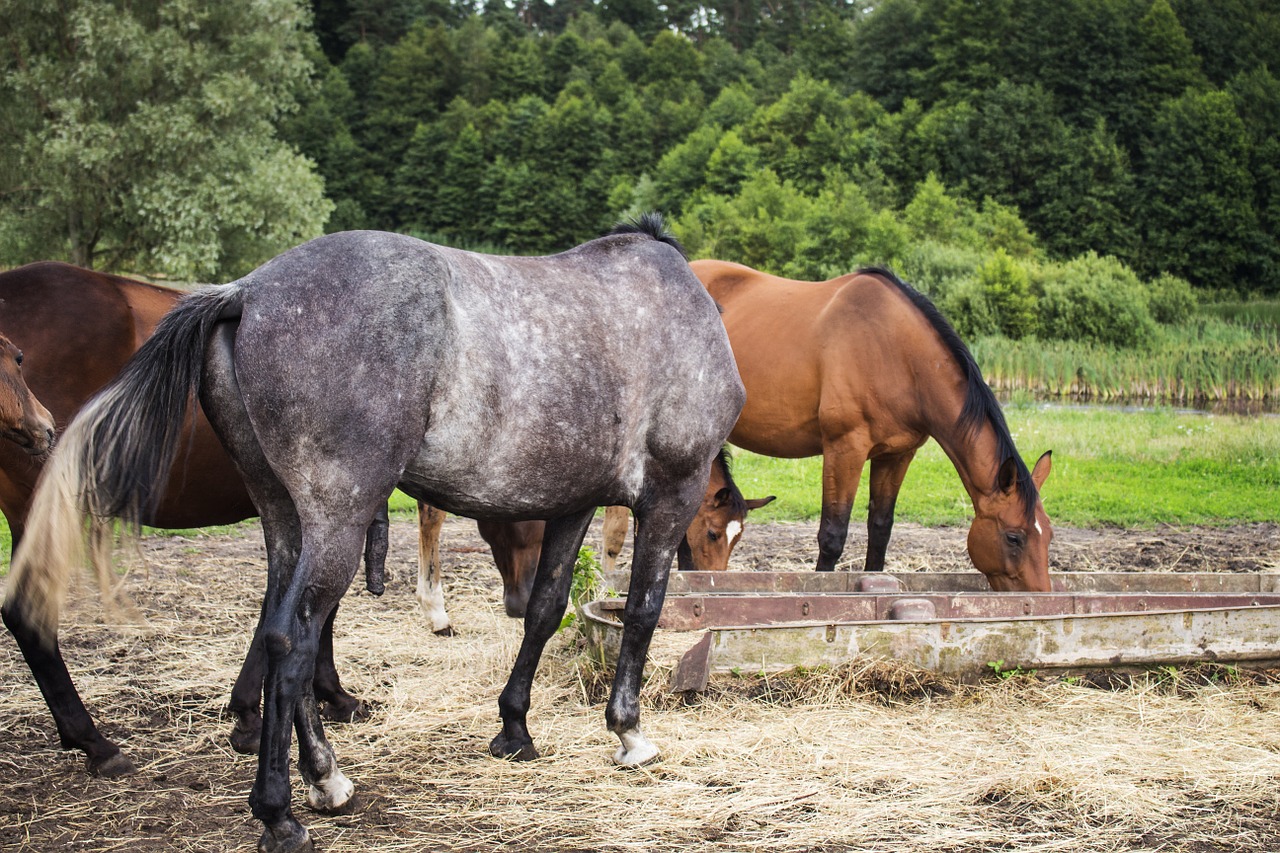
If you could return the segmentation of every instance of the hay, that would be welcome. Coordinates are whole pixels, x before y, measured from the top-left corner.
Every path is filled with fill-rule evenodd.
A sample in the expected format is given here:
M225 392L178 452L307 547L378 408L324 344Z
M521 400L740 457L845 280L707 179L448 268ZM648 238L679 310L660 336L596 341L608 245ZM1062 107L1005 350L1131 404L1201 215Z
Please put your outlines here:
M715 678L707 694L685 698L665 692L666 677L689 638L659 635L643 696L645 732L663 749L663 762L637 771L619 771L608 760L617 743L602 720L608 680L582 658L571 633L554 639L535 684L530 726L544 758L524 765L488 758L487 743L498 730L496 701L519 643L520 626L503 616L496 574L471 525L450 520L443 541L446 594L459 637L436 638L415 610L411 568L417 551L411 522L393 523L391 559L399 579L380 600L359 592L345 599L338 619L337 656L346 685L373 706L369 721L328 727L343 770L355 781L364 807L353 816L329 817L308 812L295 774L295 810L325 851L519 850L880 851L1253 851L1280 847L1275 811L1280 791L1280 684L1212 669L1105 681L1015 678L968 688L904 666L860 663L785 676ZM45 707L12 643L0 644L0 843L4 850L215 851L250 848L259 831L246 804L257 762L229 751L224 706L248 639L264 574L260 536L253 529L192 538L143 540L147 571L132 572L128 591L145 612L150 628L121 632L103 624L90 597L63 618L64 651L87 704L140 767L137 775L114 783L86 777L80 755L61 752Z

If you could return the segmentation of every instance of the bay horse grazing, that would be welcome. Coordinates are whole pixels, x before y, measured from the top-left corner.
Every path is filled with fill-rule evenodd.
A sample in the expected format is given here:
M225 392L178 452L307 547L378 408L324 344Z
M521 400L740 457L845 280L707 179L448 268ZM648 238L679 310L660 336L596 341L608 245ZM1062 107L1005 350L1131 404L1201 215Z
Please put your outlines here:
M21 449L28 457L43 458L52 448L55 438L55 423L52 415L34 395L26 383L21 368L24 358L23 352L6 337L0 334L0 438L6 439Z
M866 571L882 571L898 492L916 451L932 436L952 461L975 508L967 542L970 559L995 590L1049 591L1048 550L1053 531L1038 494L1051 468L1051 454L1044 453L1030 472L1020 458L998 404L964 343L929 300L885 269L871 269L819 283L786 280L726 261L700 260L690 265L719 306L747 394L746 406L729 439L735 445L768 456L794 458L822 454L824 467L817 570L832 571L844 548L853 501L865 462L871 461Z
M0 329L13 343L0 349L0 411L7 410L5 390L17 380L11 369L19 346L23 356L22 378L59 424L68 424L84 404L117 374L183 292L56 262L43 262L0 273ZM234 523L258 514L241 479L200 408L183 424L181 464L176 466L160 501L140 518L145 524L162 528L185 528ZM20 596L9 594L3 605L3 621L16 640L52 713L63 748L84 750L89 772L108 777L132 773L133 765L116 744L100 733L76 690L56 641L42 644ZM24 537L31 500L49 438L39 437L42 430L52 431L52 422L40 425L31 440L4 432L13 441L0 441L0 510L8 521L15 549ZM232 744L242 751L256 751L263 650L252 649L231 697L231 709L237 720ZM332 643L327 639L317 669L315 690L331 719L349 719L360 707L359 701L342 688L332 661ZM386 518L384 513L370 528L366 556L372 577L379 575L386 552ZM326 637L331 638L332 623L326 625Z
M774 500L774 495L761 499L745 499L730 475L728 451L723 449L712 462L710 479L697 513L677 551L679 567L683 570L727 571L729 558L741 535L747 513ZM478 524L481 536L489 545L503 580L505 610L510 617L523 617L539 556L545 525L540 521L500 522L480 520ZM419 568L416 592L419 603L434 632L443 635L453 635L452 625L444 604L439 547L439 539L445 513L419 501ZM605 512L603 570L613 572L626 533L629 513L626 507L608 507Z
M731 476L729 451L723 448L712 468L711 477L698 512L678 550L678 565L681 570L724 571L728 569L729 559L743 532L746 518L749 512L771 503L777 497L771 496L758 499L745 499ZM614 571L628 528L629 513L626 507L607 507L604 516L602 568L606 573Z
M575 557L597 506L627 504L637 514L637 537L620 652L605 721L621 742L613 761L626 766L649 762L658 751L639 729L638 686L676 548L698 507L712 460L738 417L745 396L716 307L656 218L558 255L535 258L485 256L380 232L347 232L319 238L283 254L236 282L202 289L180 301L121 374L70 426L46 471L10 578L37 626L55 625L68 564L51 558L80 543L83 514L138 520L176 456L180 421L189 396L196 392L260 510L270 566L259 634L268 652L259 770L249 799L253 815L265 825L258 850L274 853L310 849L308 833L290 811L289 759L293 728L310 805L321 811L341 811L354 793L325 738L311 685L322 627L357 570L365 528L397 485L412 497L456 514L507 521L548 519L520 650L498 704L503 727L490 745L492 755L524 760L538 756L526 724L533 672L566 607Z

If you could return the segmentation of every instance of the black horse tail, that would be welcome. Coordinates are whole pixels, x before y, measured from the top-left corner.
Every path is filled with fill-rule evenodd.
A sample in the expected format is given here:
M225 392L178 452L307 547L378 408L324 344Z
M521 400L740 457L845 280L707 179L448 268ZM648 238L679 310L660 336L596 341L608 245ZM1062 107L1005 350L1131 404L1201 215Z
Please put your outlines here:
M667 229L661 213L651 211L618 223L610 233L614 235L625 234L642 234L669 245L676 249L687 260L687 253L676 237Z
M207 287L182 299L161 321L152 337L135 353L116 379L87 403L70 424L40 478L21 542L15 554L7 588L7 607L18 601L30 622L48 642L55 636L71 568L85 560L86 519L95 542L101 543L104 525L117 518L136 531L159 503L182 438L188 412L198 397L207 341L217 320L239 317L243 294L238 284ZM112 583L105 568L99 568L99 584L108 594Z

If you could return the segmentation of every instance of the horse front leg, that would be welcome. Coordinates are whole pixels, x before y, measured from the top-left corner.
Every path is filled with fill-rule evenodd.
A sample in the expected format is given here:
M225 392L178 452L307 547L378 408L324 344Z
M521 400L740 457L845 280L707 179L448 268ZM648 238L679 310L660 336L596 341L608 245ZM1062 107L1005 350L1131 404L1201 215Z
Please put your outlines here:
M816 567L817 571L833 571L842 554L847 538L850 515L866 457L866 451L855 437L846 435L836 439L824 441L823 460L823 493L818 535L819 554Z
M0 609L4 624L13 635L54 719L62 749L82 749L86 755L86 768L94 776L113 778L134 773L136 768L115 743L101 735L84 705L69 674L55 636L51 645L46 645L30 622L22 606L21 598L10 594Z
M624 766L641 766L658 758L658 749L640 730L639 692L648 649L661 612L673 557L698 508L702 487L695 483L682 501L676 492L666 494L637 514L633 564L625 611L623 633L610 697L606 710L606 726L620 739L620 746L613 757L614 763Z
M339 605L335 605L322 628L313 682L313 693L323 719L345 723L368 718L368 710L364 703L343 688L334 660L333 630Z
M419 552L416 598L434 633L441 636L452 636L454 632L446 609L443 594L439 543L442 526L448 515L443 511L418 500Z
M871 460L869 482L868 543L864 571L884 571L885 557L893 526L896 500L908 468L915 455L915 449L903 453L877 457Z
M538 566L524 621L524 637L509 679L499 699L502 730L490 743L490 754L496 757L523 760L536 759L538 754L527 728L527 714L530 702L531 684L544 647L557 629L567 606L576 557L594 514L594 508L576 514L547 522Z

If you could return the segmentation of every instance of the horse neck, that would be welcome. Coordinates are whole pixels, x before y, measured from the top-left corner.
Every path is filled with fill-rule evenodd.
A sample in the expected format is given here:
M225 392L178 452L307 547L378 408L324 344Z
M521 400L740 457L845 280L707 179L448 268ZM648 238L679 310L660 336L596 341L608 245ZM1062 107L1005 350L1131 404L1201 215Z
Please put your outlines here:
M995 486L996 475L1001 461L996 427L985 417L975 429L961 428L959 421L965 400L965 385L957 364L955 374L941 377L937 373L951 374L951 370L932 373L937 381L937 387L929 390L928 399L944 401L925 406L923 413L928 433L941 447L953 464L976 510L980 498L990 495Z

